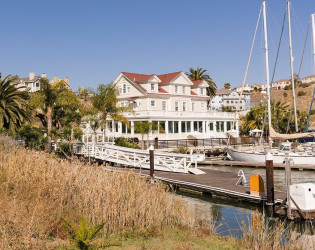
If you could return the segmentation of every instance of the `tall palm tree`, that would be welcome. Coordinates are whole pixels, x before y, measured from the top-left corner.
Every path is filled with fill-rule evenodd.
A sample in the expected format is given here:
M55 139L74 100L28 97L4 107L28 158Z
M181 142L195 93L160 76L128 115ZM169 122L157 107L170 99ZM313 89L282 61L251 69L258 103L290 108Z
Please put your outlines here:
M50 84L48 79L46 78L41 78L39 81L41 89L41 90L36 92L32 94L31 98L31 102L34 108L36 108L38 112L42 113L46 118L47 122L47 130L49 143L48 144L48 151L51 152L51 137L50 133L52 128L53 109L56 104L57 99L59 92L60 92L58 88L53 88L52 84Z
M205 80L208 84L207 91L207 95L211 97L214 97L216 92L217 86L215 82L212 79L205 69L197 67L197 69L191 68L190 67L189 72L186 72L186 74L190 80L194 81L195 80Z
M29 108L27 101L28 95L24 88L25 87L18 87L16 83L13 82L17 79L8 75L2 79L0 74L0 129L4 128L8 129L12 131L16 131L25 121L30 121L30 117Z
M127 118L125 117L123 113L129 111L133 112L133 109L129 107L119 107L118 104L118 97L119 91L116 85L117 84L112 83L107 85L101 84L98 86L97 90L92 99L92 103L95 108L97 109L100 114L101 119L103 120L102 127L104 135L104 139L106 135L107 123L107 121L109 118L115 121L120 121L129 126L129 122Z

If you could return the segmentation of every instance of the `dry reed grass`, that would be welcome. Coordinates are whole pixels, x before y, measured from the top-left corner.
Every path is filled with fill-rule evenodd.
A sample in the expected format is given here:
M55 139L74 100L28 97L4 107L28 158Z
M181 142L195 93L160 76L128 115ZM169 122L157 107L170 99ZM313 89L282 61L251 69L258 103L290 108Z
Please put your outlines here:
M161 183L151 185L144 179L130 172L126 173L108 172L97 166L87 166L78 161L71 163L65 160L56 159L45 153L32 151L8 145L7 138L1 136L0 141L0 245L1 249L10 248L45 248L48 236L60 239L66 239L65 231L62 226L61 216L73 222L78 222L81 216L87 216L92 223L107 222L103 230L103 234L122 232L131 232L149 234L157 232L165 226L191 227L194 222L182 200L168 192L167 188Z
M315 249L315 240L314 235L306 233L302 235L293 230L290 230L290 226L287 225L284 221L275 219L273 220L266 220L265 214L262 214L257 211L251 213L251 220L246 223L242 220L242 238L240 239L240 243L244 248L253 249Z

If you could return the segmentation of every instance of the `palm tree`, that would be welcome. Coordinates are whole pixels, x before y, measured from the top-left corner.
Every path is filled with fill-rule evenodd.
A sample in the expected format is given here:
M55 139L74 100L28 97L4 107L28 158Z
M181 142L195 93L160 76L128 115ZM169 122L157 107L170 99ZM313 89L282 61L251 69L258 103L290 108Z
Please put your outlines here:
M143 151L144 149L144 135L147 135L147 148L149 145L149 136L150 132L155 131L157 131L159 127L158 124L152 122L144 121L136 121L134 125L135 134L136 133L140 133L141 135L141 147Z
M103 120L102 127L104 135L104 139L106 135L105 133L107 128L107 119L111 119L115 121L120 121L129 126L129 122L127 118L125 117L123 113L128 111L132 112L133 110L132 108L128 107L119 107L118 104L118 97L119 91L116 85L117 84L112 83L107 85L101 84L98 86L97 90L92 99L92 103L95 108L97 109L100 114L101 119Z
M34 108L36 108L38 112L45 116L46 118L47 125L48 141L49 139L48 146L48 151L51 152L51 136L50 134L52 127L53 120L52 122L53 114L53 109L56 104L58 96L65 88L62 84L63 83L56 83L56 86L54 87L50 84L48 79L46 78L41 78L39 81L41 89L41 90L36 92L32 94L31 98L31 102Z
M205 73L208 71L204 69L197 67L197 69L191 68L190 67L189 72L186 72L186 74L190 80L194 81L197 80L205 80L208 84L207 91L207 95L211 97L214 97L216 92L217 86L215 82L212 79L209 74Z
M13 82L17 79L15 77L11 77L11 75L8 75L2 79L0 74L0 129L5 128L11 131L15 131L25 122L30 120L30 113L28 112L29 107L27 102L28 94L24 89L24 87L18 87L16 83Z
M231 88L230 83L225 83L224 86L225 89L230 89Z

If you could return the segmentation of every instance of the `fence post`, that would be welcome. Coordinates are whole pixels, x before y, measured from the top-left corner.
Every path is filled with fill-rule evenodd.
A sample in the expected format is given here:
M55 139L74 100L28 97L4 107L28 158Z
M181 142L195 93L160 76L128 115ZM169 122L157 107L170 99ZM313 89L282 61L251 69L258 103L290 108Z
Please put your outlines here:
M155 137L155 148L158 149L159 148L158 141L158 137Z
M272 216L274 212L274 183L273 164L273 157L271 153L269 151L266 155L266 173L267 191L267 201L266 206L267 204L267 210Z
M154 183L154 148L152 145L149 147L150 163L150 178L151 184Z

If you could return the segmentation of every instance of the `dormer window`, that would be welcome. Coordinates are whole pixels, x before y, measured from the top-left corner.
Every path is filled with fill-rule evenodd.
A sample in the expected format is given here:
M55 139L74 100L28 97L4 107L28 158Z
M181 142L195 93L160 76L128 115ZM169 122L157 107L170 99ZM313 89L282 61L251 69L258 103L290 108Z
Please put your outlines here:
M185 86L182 87L183 92L184 96L186 94L186 90Z
M200 94L203 95L204 95L204 88L200 88Z
M150 84L151 88L151 91L155 91L155 84L153 83Z
M175 92L177 95L178 91L178 86L175 86Z

